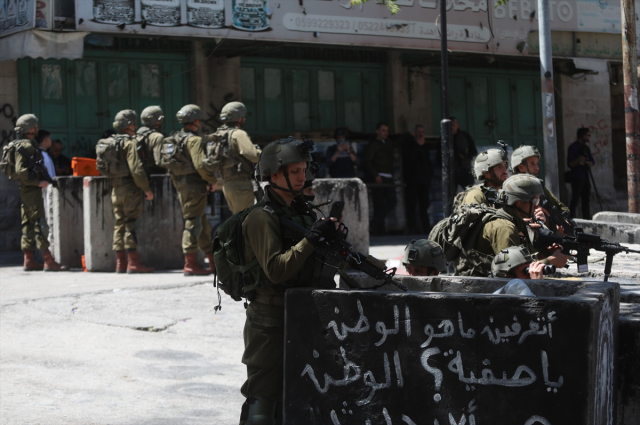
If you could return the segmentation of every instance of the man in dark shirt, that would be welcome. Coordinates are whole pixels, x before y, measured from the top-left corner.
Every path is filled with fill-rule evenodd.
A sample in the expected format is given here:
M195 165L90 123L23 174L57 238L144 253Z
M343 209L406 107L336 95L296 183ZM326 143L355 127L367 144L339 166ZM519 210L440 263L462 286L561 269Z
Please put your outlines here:
M57 176L67 176L72 174L71 165L71 161L67 157L62 154L63 148L62 140L56 139L52 141L52 144L48 151L53 162L55 167L55 171Z
M329 170L329 175L334 178L351 178L356 177L356 165L357 157L355 152L348 140L348 131L344 128L338 128L335 132L334 136L337 143L327 149L326 155L327 161L327 166Z
M430 222L428 212L430 201L429 192L432 173L432 167L430 159L430 152L426 142L424 127L421 125L416 125L413 133L409 133L403 142L402 148L403 170L404 181L406 185L405 190L405 196L406 212L408 229L410 234L416 234L420 233L420 227L418 226L416 214L416 207L418 207L419 214L422 227L422 234L428 234L430 229Z
M591 187L589 176L590 168L595 165L595 161L587 144L589 142L591 134L589 128L579 128L577 131L577 140L570 145L568 149L567 163L571 171L571 179L572 195L570 203L570 211L571 217L576 217L578 201L582 199L582 219L591 219L589 202Z
M379 123L376 127L376 140L370 142L366 148L364 166L370 180L379 185L385 186L372 188L371 191L374 213L373 222L370 226L371 233L375 235L380 234L386 234L385 223L386 216L394 210L397 202L396 190L393 178L394 148L393 143L387 140L389 130L387 124L383 123Z
M472 172L473 165L472 160L478 153L474 140L469 133L460 129L460 125L455 117L451 117L453 139L455 172L456 186L459 186L463 189L474 184L474 178Z

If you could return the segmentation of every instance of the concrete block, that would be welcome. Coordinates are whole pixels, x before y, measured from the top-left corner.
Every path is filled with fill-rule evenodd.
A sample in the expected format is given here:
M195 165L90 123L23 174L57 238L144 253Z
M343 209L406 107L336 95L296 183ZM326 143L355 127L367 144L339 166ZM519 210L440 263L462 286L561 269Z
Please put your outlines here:
M345 206L343 212L344 217L343 221L349 229L349 234L347 241L353 245L353 250L367 255L369 251L369 207L367 189L365 184L358 178L351 179L316 179L313 183L313 189L316 196L314 203L318 204L326 202L329 200L336 201L345 201ZM329 213L331 207L328 205L322 208L325 214Z
M46 209L49 214L47 218L50 228L50 249L55 259L60 263L75 268L82 268L81 256L84 252L84 242L83 185L83 177L72 177L55 177L59 187L47 186Z
M603 211L593 215L593 220L596 221L611 223L620 223L629 224L640 225L640 214L634 213L628 213L608 211Z
M582 227L585 233L589 233L596 234L611 242L616 242L626 244L635 244L640 243L640 225L620 223L613 223L598 221L575 219L578 226Z
M640 304L634 304L620 303L618 361L618 375L619 379L616 392L617 406L617 425L623 425L640 424L640 308Z
M618 338L619 285L615 283L589 282L570 295L531 298L470 293L435 293L293 289L287 291L285 305L285 371L284 424L323 424L402 423L428 424L435 423L574 424L613 424L615 413L614 383L615 379L615 349Z
M136 224L136 234L138 241L138 250L141 261L145 264L160 269L182 268L184 261L181 245L182 233L184 228L181 210L176 191L168 175L155 175L151 177L150 184L155 199L151 202L144 201L144 212ZM115 270L116 256L112 249L114 218L111 199L111 186L107 177L85 177L83 183L84 234L86 267L90 271L111 271Z

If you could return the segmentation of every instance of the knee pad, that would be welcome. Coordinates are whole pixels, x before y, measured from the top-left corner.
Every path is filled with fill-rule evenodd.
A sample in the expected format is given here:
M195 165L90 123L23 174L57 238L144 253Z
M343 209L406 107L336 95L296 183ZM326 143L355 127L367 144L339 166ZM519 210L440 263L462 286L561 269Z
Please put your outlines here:
M257 425L275 425L275 421L276 407L277 403L264 397L258 396L253 396L247 399L248 403L252 397L253 401L249 404L247 422L248 424Z

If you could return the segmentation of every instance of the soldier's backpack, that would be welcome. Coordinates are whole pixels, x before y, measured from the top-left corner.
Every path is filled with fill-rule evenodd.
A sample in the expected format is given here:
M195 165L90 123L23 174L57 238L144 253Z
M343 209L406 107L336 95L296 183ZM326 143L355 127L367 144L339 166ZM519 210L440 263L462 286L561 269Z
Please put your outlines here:
M3 147L2 156L0 163L0 171L4 174L10 179L17 179L16 164L16 160L15 155L17 148L18 140L14 140Z
M163 140L160 157L160 161L157 165L166 169L173 175L178 176L196 173L196 170L191 159L186 153L186 142L192 135L191 133L183 132L174 132Z
M479 185L488 202L493 205L498 204L498 191L491 187L486 186L481 183ZM467 187L461 192L457 194L454 198L452 209L454 212L461 205L468 192L476 186L472 185Z
M206 144L206 158L204 161L204 165L208 171L223 174L223 170L227 169L232 170L237 174L243 171L251 176L254 167L249 161L236 154L231 147L230 142L231 137L236 128L231 128L224 126L216 130L216 132L205 137Z
M492 255L484 254L474 249L478 237L487 223L500 218L514 222L513 218L506 212L478 204L463 204L450 216L443 219L434 226L429 235L429 239L436 242L442 247L447 261L453 262L459 275L487 275L491 268Z
M261 201L253 206L233 215L218 227L213 242L213 254L215 266L214 284L220 289L236 301L240 301L244 298L251 301L255 295L255 290L258 282L251 282L249 271L260 267L257 258L246 264L244 249L244 238L242 232L242 224L250 212L256 208L265 208L266 203ZM214 310L220 309L219 304Z
M117 134L105 139L100 139L96 146L96 169L103 175L109 177L124 177L130 175L130 172L124 148L124 143L130 136L123 134Z

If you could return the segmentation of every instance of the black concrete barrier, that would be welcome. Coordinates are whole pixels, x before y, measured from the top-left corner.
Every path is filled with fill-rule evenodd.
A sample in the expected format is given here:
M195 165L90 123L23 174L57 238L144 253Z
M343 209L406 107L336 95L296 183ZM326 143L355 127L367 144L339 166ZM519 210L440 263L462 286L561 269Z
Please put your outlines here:
M473 294L324 290L297 289L286 292L285 397L284 424L301 424L469 425L494 424L532 425L567 424L614 424L614 370L618 323L619 287L616 283L591 283L569 296L550 296L534 298Z

